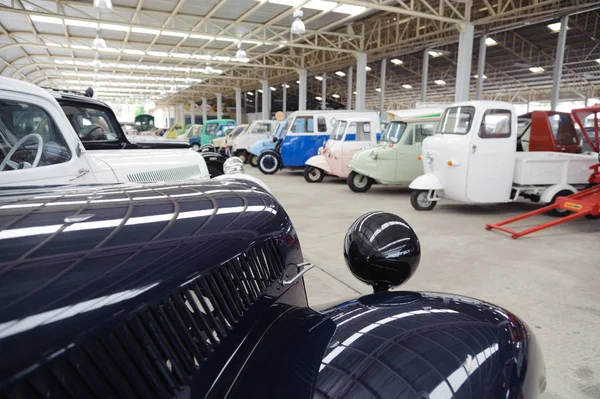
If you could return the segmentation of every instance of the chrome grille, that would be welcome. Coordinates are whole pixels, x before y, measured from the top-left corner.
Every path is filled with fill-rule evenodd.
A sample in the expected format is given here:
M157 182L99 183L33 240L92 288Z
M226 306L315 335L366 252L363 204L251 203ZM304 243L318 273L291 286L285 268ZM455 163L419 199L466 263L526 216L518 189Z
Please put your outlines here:
M128 174L127 177L130 182L147 182L170 181L175 181L188 179L201 174L198 165L191 165L176 168L164 169L154 171Z

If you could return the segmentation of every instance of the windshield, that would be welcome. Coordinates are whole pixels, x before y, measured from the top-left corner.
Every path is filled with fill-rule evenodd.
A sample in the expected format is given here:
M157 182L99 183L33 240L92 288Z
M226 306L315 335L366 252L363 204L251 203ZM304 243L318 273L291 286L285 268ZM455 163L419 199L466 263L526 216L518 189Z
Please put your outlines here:
M342 140L345 130L347 126L347 122L345 121L338 121L335 126L330 137L330 139L335 140L337 141Z
M72 157L61 133L57 128L50 116L41 108L35 105L19 101L0 100L0 171L8 171L56 164L68 161Z
M209 135L213 135L213 134L217 129L220 126L216 123L209 123L211 124L207 124L205 129L205 133Z
M228 126L224 126L222 130L223 130L223 135L227 135L228 134L234 130L236 126L234 125L226 125Z
M239 126L235 128L231 134L231 137L234 138L238 136L244 131L246 127L244 126Z
M398 121L391 121L388 125L383 135L380 140L382 142L389 142L395 144L399 142L407 126L407 123Z
M443 134L466 134L470 130L475 112L475 108L470 106L464 106L460 107L451 107L446 110L438 126L438 129L436 133Z
M78 136L82 142L93 141L114 141L118 140L118 124L110 118L108 114L104 109L83 105L61 104L62 108Z

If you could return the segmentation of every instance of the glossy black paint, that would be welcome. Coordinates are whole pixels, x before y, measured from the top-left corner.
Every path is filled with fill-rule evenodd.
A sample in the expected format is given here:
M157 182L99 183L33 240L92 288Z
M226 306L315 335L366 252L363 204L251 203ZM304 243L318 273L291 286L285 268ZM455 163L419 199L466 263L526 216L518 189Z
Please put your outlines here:
M333 319L337 327L322 362L316 385L314 398L471 398L475 399L536 398L545 388L546 383L543 357L538 343L528 326L511 313L497 306L470 298L453 295L424 292L389 292L370 295L321 311Z
M128 184L103 187L74 187L70 189L32 188L27 195L16 195L8 190L0 192L0 293L0 353L4 354L0 367L0 389L8 389L21 379L37 375L62 353L77 353L78 348L95 345L96 340L152 309L156 318L163 301L190 281L213 272L230 259L268 242L275 245L286 266L288 278L297 272L295 265L303 261L297 237L289 217L273 197L262 189L241 181L229 180L225 182L210 181L191 183L142 185ZM271 285L236 323L236 327L217 345L196 379L187 382L197 393L206 391L228 358L262 314L286 292L297 306L306 307L307 302L302 279L291 287L276 283Z
M382 212L371 212L360 216L352 225L344 238L344 257L351 272L360 280L373 286L375 291L385 291L392 287L397 286L407 281L415 272L418 267L421 253L419 241L415 232L407 222L398 216L390 213Z

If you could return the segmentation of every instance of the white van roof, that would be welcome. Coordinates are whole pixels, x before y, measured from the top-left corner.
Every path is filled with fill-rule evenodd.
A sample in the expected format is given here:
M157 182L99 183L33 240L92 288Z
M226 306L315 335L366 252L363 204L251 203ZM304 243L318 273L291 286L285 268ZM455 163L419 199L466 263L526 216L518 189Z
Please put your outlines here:
M445 108L415 108L417 109L398 110L394 110L386 111L390 114L394 116L394 120L398 120L415 118L419 117L421 118L429 116L433 118L440 116L444 112Z
M373 114L377 115L377 112L373 111L359 111L349 110L324 110L296 111L287 116L288 118L293 116L300 115L306 115L310 116L321 115L335 115L335 116L344 114L351 115L366 115Z

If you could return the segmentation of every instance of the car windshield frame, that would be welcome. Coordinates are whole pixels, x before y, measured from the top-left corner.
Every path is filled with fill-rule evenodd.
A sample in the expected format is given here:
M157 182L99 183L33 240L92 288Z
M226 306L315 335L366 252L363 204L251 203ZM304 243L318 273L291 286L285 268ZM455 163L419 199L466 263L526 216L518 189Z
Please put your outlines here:
M329 138L330 139L334 141L343 141L344 139L345 133L349 125L348 121L344 120L338 120Z
M386 142L396 144L400 142L406 130L408 123L403 121L390 121L388 124L384 133L380 139L380 142ZM397 128L395 127L401 125Z
M121 126L113 112L108 106L67 99L65 99L58 102L64 112L79 138L84 145L87 143L113 143L126 141L124 132ZM83 108L87 110L93 110L94 112L103 114L102 116L107 123L108 127L114 129L111 132L115 137L111 139L101 140L84 140L77 128L73 126L72 113L67 113L65 107L70 107L78 109ZM77 113L78 117L83 113Z
M434 134L448 134L465 135L469 133L472 129L474 122L476 110L474 106L453 106L446 109L441 117ZM458 126L459 123L464 123L465 121L462 117L463 113L469 114L469 119L466 121L467 127ZM450 119L450 115L453 111L455 116L460 113L460 118L454 117L454 123L451 125L452 120Z

